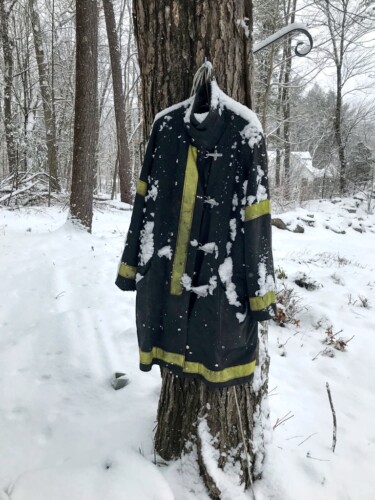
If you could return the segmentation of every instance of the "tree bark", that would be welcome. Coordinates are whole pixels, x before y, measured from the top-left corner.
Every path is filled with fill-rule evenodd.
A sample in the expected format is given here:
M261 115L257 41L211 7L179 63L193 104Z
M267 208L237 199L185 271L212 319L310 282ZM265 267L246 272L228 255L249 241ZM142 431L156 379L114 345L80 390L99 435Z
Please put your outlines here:
M342 133L342 106L343 108L342 99L342 69L340 63L336 69L337 76L336 85L336 98L335 115L334 124L335 136L338 152L339 161L340 165L339 184L340 194L343 195L345 191L346 187L346 162L345 147L343 142Z
M131 171L130 156L126 126L125 102L123 88L121 62L121 54L119 41L116 28L115 18L112 0L103 0L103 3L111 62L115 113L117 134L118 156L118 169L120 181L120 189L121 201L132 204L131 183Z
M290 195L291 188L290 169L291 152L290 129L291 112L290 109L291 94L290 89L290 79L292 63L291 37L284 44L284 51L285 67L283 84L282 95L283 121L283 140L285 149L284 162L285 189L284 194L287 199ZM288 24L291 24L295 22L295 16L297 0L288 0L288 5L285 13L289 20Z
M73 161L72 184L70 203L70 215L73 222L81 225L91 232L93 206L93 192L95 172L95 158L97 137L98 95L98 72L97 68L98 52L98 9L96 0L76 0L76 77Z
M336 67L336 100L334 124L334 129L340 167L339 178L339 184L340 194L343 195L346 188L346 160L345 147L342 135L342 116L343 102L342 97L343 81L343 66L345 51L345 45L350 46L347 40L348 7L349 1L342 2L341 7L342 7L340 19L336 20L332 14L329 2L325 0L324 10L327 20L329 31L332 38L332 46L333 50L332 57ZM349 41L353 44L353 39Z
M12 106L13 84L13 42L9 34L9 18L10 12L6 10L6 0L0 0L1 35L4 64L4 92L3 96L4 124L7 148L8 164L10 173L15 173L17 170L17 154L15 136L14 136L16 128L13 123Z
M178 0L161 0L157 2L151 2L144 0L133 0L133 14L142 83L142 99L144 115L144 131L147 138L155 114L164 108L189 97L195 72L207 58L213 65L218 83L224 91L250 108L253 102L253 88L252 77L253 73L252 40L237 21L247 19L248 29L252 33L252 2L248 0L230 0L223 2L212 0L197 0L193 2Z
M158 406L157 425L155 436L155 449L163 459L168 460L179 458L189 446L189 442L197 443L198 461L201 473L211 498L220 498L220 491L208 468L202 449L204 445L212 446L219 451L218 468L222 470L228 462L233 461L240 465L241 481L247 489L252 483L253 479L260 478L264 456L264 443L257 442L256 447L253 446L256 433L262 442L265 422L263 417L268 416L268 373L270 360L267 350L267 342L268 324L261 324L259 349L257 357L258 371L255 376L256 383L250 383L218 389L212 389L199 380L174 376L166 369L162 367L162 387ZM211 435L216 443L203 442L202 426L207 425ZM251 473L250 478L246 454L248 454ZM245 443L242 436L243 430Z
M219 86L235 99L251 107L253 86L252 81L253 68L252 51L252 2L245 0L230 0L219 3L215 0L198 0L194 2L185 2L181 0L161 0L155 3L144 0L133 0L133 12L142 84L142 97L145 133L147 138L155 114L164 108L189 97L194 74L206 57L212 62ZM260 357L260 363L255 376L256 384L249 383L222 389L211 389L199 380L174 376L166 369L162 369L162 384L157 419L157 427L155 437L155 450L164 460L179 458L190 441L195 441L201 474L211 498L220 498L221 492L207 463L201 448L212 445L218 453L217 469L221 474L224 467L232 459L228 450L232 450L234 463L239 466L241 482L248 486L253 478L260 476L264 450L261 444L257 450L253 447L254 429L257 428L257 435L262 436L262 418L266 404L268 372L268 357L263 348ZM210 435L219 437L210 443L204 442L206 434L202 430L202 426L207 426ZM236 21L245 19L250 36L246 36L247 31ZM266 337L267 327L264 325L262 338ZM240 427L240 419L243 427L244 440ZM248 468L247 452L251 463ZM236 398L239 406L237 411Z
M54 106L48 66L44 55L43 42L41 31L41 27L39 15L37 9L36 0L29 0L29 6L34 42L37 64L38 64L39 84L43 104L44 120L46 140L48 169L50 177L50 186L53 191L60 191L60 186L58 176L58 160L57 149L56 126L56 119L54 110Z

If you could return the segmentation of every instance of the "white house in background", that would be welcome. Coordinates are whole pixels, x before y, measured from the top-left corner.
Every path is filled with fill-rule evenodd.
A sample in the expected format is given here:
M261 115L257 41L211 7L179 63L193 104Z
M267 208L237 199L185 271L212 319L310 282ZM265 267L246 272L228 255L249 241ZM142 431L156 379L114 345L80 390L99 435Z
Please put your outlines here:
M323 182L327 179L333 177L330 168L319 169L313 166L311 155L308 151L297 151L291 152L290 165L290 178L292 182L292 191L300 193L300 199L306 199L314 196L320 193ZM270 185L275 186L276 172L276 151L272 150L268 151ZM281 151L280 172L280 179L284 179L284 150Z
M291 153L290 166L290 173L292 178L301 180L305 178L308 182L312 182L316 179L324 177L325 171L327 169L320 169L313 167L312 160L310 153L307 151L296 151ZM276 151L271 150L268 151L269 167L269 172L272 178L276 176ZM282 150L281 155L281 167L280 176L283 177L284 173L284 153Z

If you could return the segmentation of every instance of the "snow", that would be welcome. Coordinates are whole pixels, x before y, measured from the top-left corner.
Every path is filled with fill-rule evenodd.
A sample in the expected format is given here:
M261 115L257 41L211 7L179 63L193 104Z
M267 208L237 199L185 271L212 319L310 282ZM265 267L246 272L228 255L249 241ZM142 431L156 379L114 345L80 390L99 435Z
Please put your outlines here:
M198 297L205 297L209 294L212 295L214 290L217 286L217 276L213 276L209 279L209 283L204 285L196 286L192 286L192 279L185 272L181 279L181 283L184 288L188 291L192 291L192 292L197 294Z
M238 318L239 323L241 323L245 320L247 315L247 310L246 312L242 314L238 312L236 314L237 320Z
M235 241L237 231L236 226L236 219L234 218L232 219L231 219L229 224L230 226L230 237L232 241Z
M242 19L239 19L236 21L237 25L242 27L244 31L246 37L249 38L250 34L249 25L248 26L249 20L250 19L246 17Z
M260 262L258 266L258 272L259 280L258 278L259 290L254 294L257 296L264 296L267 292L271 291L275 291L275 284L273 276L269 274L267 275L266 269L266 265L262 262Z
M158 256L161 257L165 256L166 257L170 260L172 259L173 252L171 246L169 245L167 246L165 246L158 250Z
M256 114L251 110L245 106L231 98L222 91L215 80L211 80L211 101L210 105L211 109L218 109L220 114L224 108L239 116L247 122L244 128L240 133L243 142L248 142L249 146L252 148L260 142L263 133L261 124ZM178 109L182 104L187 108L184 115L184 122L189 123L195 95L193 97L183 103L176 105Z
M117 453L113 462L103 463L99 462L90 464L74 463L74 459L70 464L23 473L10 488L11 500L38 500L42 498L54 500L80 499L89 500L99 499L123 500L126 491L126 498L132 499L143 498L151 498L155 500L173 500L174 496L169 486L154 467L138 451L128 449L127 453Z
M208 115L208 112L203 112L205 113L194 113L195 118L196 118L199 123L202 123Z
M224 261L219 267L219 275L222 282L225 286L226 290L226 296L228 300L229 304L239 307L241 306L241 303L239 302L235 284L232 282L233 270L233 261L231 257L227 257Z
M155 115L153 125L160 119L164 117L170 113L180 108L185 107L185 108L191 105L194 99L194 96L191 97L185 100L175 104L167 108L166 108Z
M141 266L145 265L151 258L153 254L154 250L154 238L153 234L154 226L154 221L149 221L144 224L144 229L142 229L140 239L140 262Z
M209 242L207 243L199 246L198 249L199 250L200 250L207 254L207 253L211 254L214 253L217 260L218 256L218 247L216 243L214 242ZM192 246L195 246L192 244L191 242Z
M155 179L154 183L152 183L149 189L145 198L146 203L150 198L154 201L156 200L158 193L158 185L159 181Z
M93 235L65 224L67 212L55 207L11 210L0 209L0 395L0 498L10 500L139 500L208 500L198 469L194 447L182 459L162 467L154 464L153 433L160 383L159 371L140 372L138 368L138 349L135 322L135 293L117 290L114 281L131 215L131 211L102 207L94 214ZM351 198L335 202L314 200L279 217L304 225L305 233L298 234L273 228L275 269L284 270L286 277L276 279L277 291L289 286L297 294L299 310L296 315L297 324L287 323L283 329L271 321L269 333L270 372L268 404L258 410L255 445L260 445L262 432L266 437L266 455L262 479L254 484L257 500L372 500L374 496L375 430L373 423L375 411L374 317L375 297L375 276L373 254L375 246L375 216L366 214L367 201ZM207 429L201 421L200 431L212 472L228 498L252 498L239 485L235 471L218 471L214 466L215 455ZM329 326L344 339L354 336L343 353L333 348L334 357L318 355L328 344L322 344ZM336 452L332 453L332 416L325 383L329 382L338 423ZM297 287L293 280L301 272L324 286L312 291ZM115 392L109 383L115 371L125 372L131 384ZM228 260L219 278L232 279L232 267ZM270 410L269 428L259 427L268 406ZM326 228L327 224L345 228L343 235ZM272 428L289 411L292 418ZM370 308L363 307L359 296L369 299ZM263 382L258 368L254 377L259 386ZM360 223L365 230L362 234L353 228ZM347 206L354 206L357 213L348 213ZM304 221L315 220L314 228Z
M162 132L163 129L168 126L168 122L172 119L172 117L168 115L163 115L163 117L164 121L161 124L159 128L159 132Z
M219 451L213 446L215 439L211 435L205 418L202 418L198 425L198 434L202 443L202 455L209 474L214 480L221 492L221 500L232 500L235 498L239 500L246 500L250 496L246 493L245 493L239 483L239 478L238 471L232 466L228 463L225 471L219 469L216 465L219 458Z

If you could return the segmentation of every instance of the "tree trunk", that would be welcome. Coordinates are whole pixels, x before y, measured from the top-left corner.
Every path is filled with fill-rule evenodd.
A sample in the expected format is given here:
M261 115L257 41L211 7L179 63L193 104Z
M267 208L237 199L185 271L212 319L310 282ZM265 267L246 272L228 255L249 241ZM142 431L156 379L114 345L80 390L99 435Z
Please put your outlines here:
M9 16L10 12L6 9L6 0L0 0L1 34L4 64L4 92L3 96L4 122L7 150L9 172L14 174L17 170L17 154L15 136L14 136L16 128L13 123L12 106L13 84L13 43L9 33Z
M39 84L43 104L44 120L46 139L48 168L50 177L50 186L53 191L60 191L60 187L58 177L58 160L57 149L56 126L56 121L52 96L48 66L44 54L43 43L40 20L37 10L36 0L29 0L29 6L34 42L37 64L38 64Z
M342 70L339 64L336 69L337 69L337 81L335 115L334 123L335 137L337 145L340 167L339 179L339 183L340 195L344 194L346 187L346 165L345 148L343 143L342 132L342 81L341 74Z
M107 33L111 62L115 113L116 121L118 152L118 169L120 181L120 189L121 201L132 204L131 183L131 174L130 155L126 127L126 123L125 104L123 88L121 62L121 54L119 41L116 28L115 18L112 0L103 0L104 11L105 15Z
M290 80L292 61L291 38L289 38L284 44L284 52L285 66L282 96L283 118L283 140L285 147L284 162L285 189L284 193L287 199L290 195L291 188L290 169L291 152L290 131L291 112L290 109L291 94L290 89ZM295 23L295 15L297 0L288 1L288 6L286 14L291 17L288 24Z
M256 55L256 78L257 84L255 92L256 108L256 112L260 117L263 130L266 131L267 121L269 110L272 81L273 76L275 72L275 59L277 56L277 46L273 44ZM281 18L281 14L278 0L271 4L258 1L258 5L255 4L255 8L258 18L258 35L261 40L270 36L278 30L284 22Z
M76 0L76 77L73 161L72 184L70 203L70 213L72 221L81 225L91 232L93 206L93 193L95 170L95 161L97 134L97 115L98 111L97 94L97 88L98 72L97 68L98 52L98 10L96 0Z
M264 456L264 428L268 414L268 373L270 361L267 350L267 342L268 324L261 324L259 350L257 357L257 370L254 377L255 382L217 389L212 389L200 380L173 376L167 369L162 368L162 385L158 408L155 442L155 449L164 460L171 460L180 457L184 451L188 450L189 442L195 442L197 446L199 468L211 498L220 498L221 493L212 475L202 449L209 446L219 451L218 468L222 470L230 462L238 462L241 472L241 481L247 489L252 483L253 479L260 478ZM205 438L206 425L212 438L211 444ZM259 440L254 447L255 435ZM248 467L247 456L251 466Z
M253 72L252 41L238 21L247 18L248 30L252 33L252 4L250 0L229 0L221 3L216 0L197 0L193 2L178 0L161 0L157 2L150 2L146 0L133 0L133 11L135 35L137 41L139 62L142 81L142 99L144 115L144 131L147 138L155 114L164 108L189 97L194 74L206 58L212 62L219 85L227 93L250 108L253 101L252 95L253 89L252 78Z
M343 80L343 68L344 56L349 46L353 44L353 39L350 40L350 44L346 39L348 35L348 26L353 22L349 19L354 19L357 15L348 16L348 1L342 2L341 15L337 21L334 15L332 15L330 3L326 0L323 8L331 37L333 51L332 58L336 67L336 101L334 123L334 127L335 137L339 159L340 168L339 177L339 184L340 194L343 195L346 188L346 162L345 147L342 136L342 114L343 102L342 98Z
M194 74L207 57L213 64L216 77L221 88L235 99L250 107L252 103L252 41L238 21L247 18L247 28L252 32L252 2L233 0L219 3L215 0L198 0L194 2L184 2L180 0L161 0L155 3L144 0L133 0L133 12L142 83L142 96L145 133L147 137L155 114L164 108L189 97ZM217 471L222 474L224 466L232 459L228 450L233 450L233 458L240 471L240 481L247 486L251 483L251 476L260 477L264 451L261 444L257 450L253 449L254 426L262 441L262 416L265 412L268 374L268 356L262 349L260 363L255 376L256 384L249 383L222 389L211 389L199 380L176 377L163 368L155 441L155 450L163 459L170 460L180 457L189 441L193 440L196 444L201 475L212 498L220 498L220 490L201 449L212 445L218 454ZM220 438L208 443L206 427L212 435ZM267 327L262 327L262 338L266 336ZM247 453L251 462L250 468L246 459ZM243 428L244 440L241 431L240 419ZM239 406L237 411L236 398Z

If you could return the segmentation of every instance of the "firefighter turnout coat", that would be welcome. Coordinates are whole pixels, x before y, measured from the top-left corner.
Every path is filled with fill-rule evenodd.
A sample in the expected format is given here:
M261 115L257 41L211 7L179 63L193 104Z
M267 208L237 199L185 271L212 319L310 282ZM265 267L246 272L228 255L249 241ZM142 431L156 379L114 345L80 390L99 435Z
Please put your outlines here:
M270 319L275 313L275 289L271 240L271 225L265 141L259 121L252 111L229 97L211 81L209 110L206 115L197 113L203 98L201 89L195 96L156 114L137 187L134 207L116 282L121 290L136 290L136 320L141 370L149 371L154 363L167 367L176 375L198 377L208 384L218 387L237 384L250 380L255 370L258 335L258 322Z

